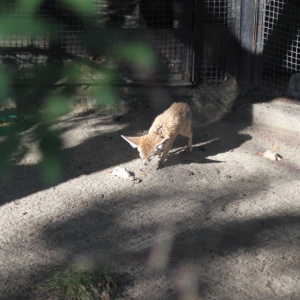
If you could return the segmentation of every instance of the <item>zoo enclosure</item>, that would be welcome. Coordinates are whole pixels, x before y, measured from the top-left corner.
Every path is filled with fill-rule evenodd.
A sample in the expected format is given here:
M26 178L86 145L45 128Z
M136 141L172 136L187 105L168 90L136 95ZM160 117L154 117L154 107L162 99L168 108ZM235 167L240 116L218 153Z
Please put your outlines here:
M263 88L281 95L289 94L300 99L300 1L296 0L261 0L258 4L258 12L256 56L255 83Z
M110 45L116 50L121 44L123 35L129 39L133 36L138 37L147 42L158 54L162 66L153 78L162 83L181 85L217 85L225 83L230 78L236 78L240 88L245 92L255 87L265 89L281 95L290 94L292 86L294 96L298 97L297 88L300 84L300 4L298 0L257 0L253 1L241 0L134 0L127 1L115 0L95 0L94 20L98 27L91 27L88 21L63 7L56 0L44 0L36 13L46 19L61 24L59 37L53 40L46 34L35 36L20 35L0 37L0 58L2 65L13 66L19 70L35 64L45 64L52 56L62 60L77 57L85 57L98 64L108 59L108 53L90 53L81 40L90 31L99 31L99 42L104 50ZM18 11L14 1L8 1L4 9L5 15L14 14L20 23L27 18L26 11ZM140 76L133 76L136 83L140 81Z

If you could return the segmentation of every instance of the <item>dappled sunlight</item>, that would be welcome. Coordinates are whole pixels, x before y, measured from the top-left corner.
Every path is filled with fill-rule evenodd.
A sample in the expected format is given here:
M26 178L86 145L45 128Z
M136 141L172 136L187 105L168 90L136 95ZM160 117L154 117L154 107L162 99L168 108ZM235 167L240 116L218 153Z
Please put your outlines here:
M294 282L299 280L299 274L295 272L289 267L296 262L290 257L294 257L294 253L292 249L288 244L283 247L275 248L271 249L262 247L260 248L254 247L240 250L227 256L225 258L217 254L213 253L214 258L210 260L210 263L221 269L223 273L221 285L215 285L216 293L222 293L226 298L233 292L223 287L230 286L233 291L239 291L243 290L243 294L253 299L259 299L263 293L265 299L273 299L288 298L288 293L296 295L300 292ZM270 279L270 274L274 275Z
M74 117L74 122L72 118L59 126L64 130L65 126L68 126L68 124L73 124L76 126L68 128L70 129L63 132L61 136L63 143L63 148L66 149L76 147L85 142L89 139L94 138L100 136L104 134L110 134L115 135L116 131L122 130L129 125L123 124L116 124L111 122L112 116L99 116L96 112L89 119L84 118L80 120L76 120L76 117Z
M145 195L140 203L138 203L133 207L120 212L119 225L125 228L135 228L141 226L149 226L154 223L163 227L167 225L172 227L177 223L181 223L189 216L195 212L199 213L201 209L202 203L201 204L202 197L196 196L196 194L193 198L185 197L180 189L181 188L174 188L174 194L170 195L166 194L162 191L157 190L151 192L150 196Z
M174 235L173 231L171 227L161 226L163 227L158 228L158 232L156 234L152 245L150 251L147 261L147 265L151 268L153 268L162 269L167 267L169 262L170 262L171 257L171 253L173 245Z
M281 281L295 283L294 270L281 271L296 258L294 252L300 246L297 242L300 222L300 216L291 212L299 210L297 202L283 197L296 179L291 176L282 177L281 171L270 173L268 168L256 170L248 166L240 169L243 174L242 178L236 178L224 164L218 164L217 170L209 164L203 164L199 169L196 164L180 165L159 170L148 170L140 183L115 177L106 169L89 175L83 175L5 205L1 207L4 217L1 221L2 233L7 239L2 249L9 254L3 273L19 278L18 274L22 268L25 273L24 282L29 279L33 270L37 277L43 277L47 269L60 265L74 263L99 266L105 264L124 272L129 268L133 269L134 285L127 288L127 293L138 296L143 289L150 295L162 295L166 290L184 300L199 296L214 295L222 293L230 297L232 291L224 288L230 286L237 290L242 281L246 294L250 293L251 287L256 281L250 282L249 275L256 279L256 271L266 282L267 287L259 289L259 294L270 295L271 287L276 293L281 294ZM18 231L10 231L11 210L16 217ZM273 267L269 258L270 254L273 257L284 257ZM128 162L120 165L131 170L135 166ZM271 204L268 200L273 193L279 194ZM180 174L184 176L184 180L173 182ZM235 165L235 156L232 154L231 165ZM273 283L269 283L271 270ZM298 292L296 288L291 287L291 291ZM50 260L51 264L44 263ZM226 158L226 152L222 159Z
M176 270L176 274L175 281L174 285L178 292L178 299L181 300L196 300L200 298L201 300L201 293L199 293L199 279L201 280L202 279L198 277L199 269L197 272L195 269L195 265L190 264L192 263L186 263L188 264L184 264Z
M0 21L1 42L0 67L0 216L0 299L33 299L37 284L45 281L54 270L70 266L76 269L108 268L118 275L118 299L146 300L247 299L300 299L300 274L299 107L284 101L272 101L272 96L255 93L245 96L255 86L298 96L290 89L297 86L296 63L299 51L290 52L290 68L282 68L284 49L294 44L299 35L296 1L258 1L260 5L242 0L236 8L235 1L112 1L76 0L52 1L36 0L32 1L2 1ZM144 135L154 119L173 103L179 101L189 105L188 154L185 148L187 139L177 138L171 150L157 167L158 157L148 166L144 166L135 149L130 148L120 136ZM276 149L283 160L271 161L260 154L269 149ZM160 120L156 134L162 135L167 123ZM271 12L278 5L285 8L273 18ZM164 141L170 140L170 134L165 134ZM154 145L162 149L163 141Z

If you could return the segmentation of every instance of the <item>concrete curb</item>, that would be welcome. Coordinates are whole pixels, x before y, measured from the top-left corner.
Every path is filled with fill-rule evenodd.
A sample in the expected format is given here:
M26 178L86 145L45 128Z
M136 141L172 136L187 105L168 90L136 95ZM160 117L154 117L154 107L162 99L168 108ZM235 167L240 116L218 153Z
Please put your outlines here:
M261 103L257 103L252 105L252 125L262 125L266 126L279 128L285 130L300 133L300 103L284 98L279 98L269 102Z

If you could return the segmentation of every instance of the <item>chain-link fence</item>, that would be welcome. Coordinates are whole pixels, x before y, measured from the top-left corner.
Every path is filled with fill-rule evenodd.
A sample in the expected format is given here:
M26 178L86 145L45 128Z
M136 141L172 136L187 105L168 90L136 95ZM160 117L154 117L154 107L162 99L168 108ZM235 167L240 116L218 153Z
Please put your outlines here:
M46 63L51 59L67 60L76 57L88 59L98 64L110 59L110 52L116 54L125 39L129 41L138 39L146 43L157 53L161 65L155 76L154 80L166 83L208 85L223 84L229 78L250 82L253 78L256 86L284 95L300 86L300 2L296 0L259 0L250 5L246 0L128 0L95 0L93 13L89 16L81 16L63 6L59 0L43 0L36 13L40 17L60 26L59 32L54 38L47 32L39 32L34 35L19 34L7 36L0 36L0 59L2 65L18 69L26 69L33 65ZM2 7L2 16L14 15L19 26L28 18L27 11L17 9L16 1L7 1ZM86 46L86 41L91 35L96 48ZM243 9L248 5L251 11ZM252 87L251 82L246 88ZM251 58L245 60L245 55Z
M105 0L101 1L95 0L93 14L84 17L67 8L58 1L52 0L45 0L41 4L36 13L41 18L59 26L59 33L53 38L46 32L32 36L22 35L0 36L0 55L1 63L7 66L18 66L18 68L26 68L31 64L42 64L54 58L64 60L80 57L88 58L98 63L111 59L110 53L114 53L114 58L118 58L118 49L124 41L139 40L152 48L157 54L160 60L159 74L155 74L157 80L167 80L177 82L191 82L192 67L191 52L192 30L192 13L193 1L153 0L131 0L123 1ZM13 15L20 25L28 18L26 10L18 10L16 3L7 3L2 10L3 15ZM86 48L88 38L92 36L93 41L89 45L97 44L96 51L92 51L93 47Z
M258 84L262 88L281 95L291 94L296 97L300 97L300 93L295 95L295 89L300 90L300 65L300 2L297 0L262 0L259 8L258 35L257 51L258 57L257 62L259 66L257 70Z

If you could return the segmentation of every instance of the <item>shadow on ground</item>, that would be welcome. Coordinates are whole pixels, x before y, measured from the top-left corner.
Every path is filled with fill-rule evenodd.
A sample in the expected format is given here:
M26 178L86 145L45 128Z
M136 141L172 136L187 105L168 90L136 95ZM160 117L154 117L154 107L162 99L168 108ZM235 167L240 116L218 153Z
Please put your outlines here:
M208 299L222 295L227 298L233 295L236 288L238 295L260 299L274 297L271 286L279 284L286 294L284 279L280 284L281 276L292 277L299 267L295 253L299 251L299 241L300 215L281 212L242 219L237 214L232 218L231 208L238 210L247 201L249 188L245 181L229 182L225 197L214 198L211 186L204 186L200 191L195 189L187 193L181 189L181 185L174 187L172 195L162 191L159 182L163 179L157 178L157 189L151 189L127 191L122 197L117 193L110 195L103 201L96 198L90 200L92 204L89 209L76 216L45 226L39 237L47 252L63 253L63 262L59 262L60 266L69 264L80 257L88 258L96 267L108 263L123 275L121 281L124 299L132 299L133 295L138 299L175 299L187 292L186 288L193 290L199 296ZM279 179L267 177L257 181L254 175L246 180L253 183L251 187L251 197L256 201L267 189L268 184L280 184ZM45 268L33 269L27 276L32 281L38 282L45 279L48 269L55 267L58 262L54 257L53 263ZM295 300L300 291L297 285L291 285L290 298ZM184 286L184 279L196 286ZM24 299L20 295L12 294L13 299ZM240 285L245 289L239 294ZM223 213L224 218L218 216ZM250 282L255 288L249 286Z
M62 156L66 158L63 167L63 178L58 184L62 183L74 178L93 173L125 163L138 157L138 153L120 138L120 134L136 135L140 135L148 130L157 113L163 112L157 106L153 107L146 100L141 102L127 113L121 115L109 117L102 114L95 113L78 115L67 120L66 125L62 125L62 134L66 134L73 129L90 121L92 122L88 131L94 128L100 128L96 134L73 147L62 150ZM184 163L194 162L199 164L213 162L205 157L229 151L238 147L243 143L252 137L238 133L237 126L229 126L225 123L221 121L208 125L201 126L201 121L195 110L194 117L194 134L193 138L194 152ZM50 187L42 178L39 165L35 164L29 165L17 165L14 169L11 176L8 180L2 180L0 184L2 192L0 196L0 205L25 197ZM184 139L179 137L174 146L184 146ZM166 163L166 167L178 163L178 159L171 159ZM101 126L110 126L109 130L101 130ZM206 145L201 146L202 143Z

